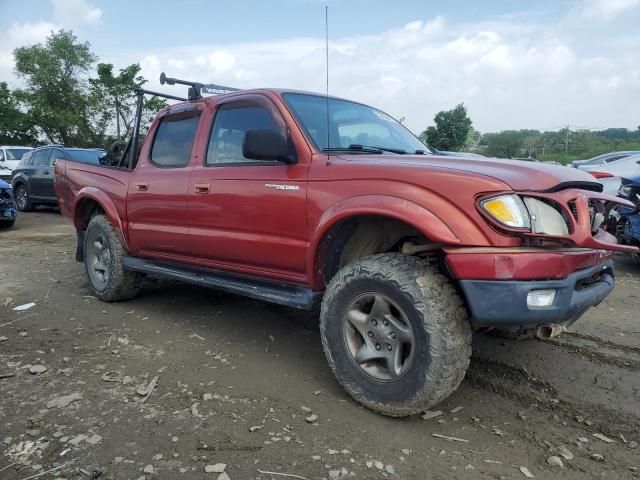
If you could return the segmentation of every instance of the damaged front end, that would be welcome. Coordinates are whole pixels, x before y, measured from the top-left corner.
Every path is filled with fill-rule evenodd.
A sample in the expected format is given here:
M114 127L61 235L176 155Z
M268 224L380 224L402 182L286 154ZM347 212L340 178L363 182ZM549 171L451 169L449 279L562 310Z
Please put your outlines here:
M485 194L478 197L477 208L494 227L503 234L521 238L521 245L517 247L473 248L445 248L447 267L453 278L457 279L467 301L472 324L477 330L494 329L513 331L535 331L539 337L548 338L558 334L577 320L590 308L599 304L610 294L615 284L612 255L616 251L633 253L638 252L637 246L620 243L615 236L605 230L608 211L635 207L630 201L590 190L566 188L547 191L525 191Z
M637 208L635 204L626 199L591 191L568 188L563 190L546 192L528 191L515 193L482 196L478 198L477 205L480 212L499 230L506 234L520 237L524 240L522 246L533 247L555 246L562 247L573 247L611 251L638 252L637 246L623 242L608 230L607 218L613 210L619 212Z

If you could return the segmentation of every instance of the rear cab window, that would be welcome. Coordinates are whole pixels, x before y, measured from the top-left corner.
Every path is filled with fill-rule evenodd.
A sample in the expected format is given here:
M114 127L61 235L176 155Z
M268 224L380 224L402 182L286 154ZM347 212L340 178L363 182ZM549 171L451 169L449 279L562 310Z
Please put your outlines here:
M100 164L99 158L104 155L106 151L100 150L67 150L67 154L70 159L78 162L97 165ZM64 158L61 154L60 158Z
M176 168L186 166L189 162L201 114L201 110L190 110L188 111L166 115L161 120L156 130L150 154L150 160L153 165L164 168Z

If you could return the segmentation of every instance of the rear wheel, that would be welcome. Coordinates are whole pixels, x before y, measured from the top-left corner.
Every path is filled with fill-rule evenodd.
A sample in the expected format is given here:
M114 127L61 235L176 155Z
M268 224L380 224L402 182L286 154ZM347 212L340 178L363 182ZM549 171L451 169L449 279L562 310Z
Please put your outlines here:
M12 227L15 223L15 219L11 220L0 220L0 228L8 228Z
M101 300L111 302L129 299L135 296L139 291L143 276L138 273L125 270L122 264L122 260L126 253L122 244L119 234L104 215L96 215L89 222L85 236L84 253L84 259L85 269L89 283L95 295Z
M16 187L15 192L15 200L18 210L25 212L33 211L34 207L30 200L29 195L26 188L22 183Z
M456 389L464 377L471 354L471 330L463 302L448 279L435 268L414 257L401 254L381 254L360 259L342 268L331 281L324 296L321 312L320 324L323 346L329 363L338 380L351 396L364 405L385 415L400 416L415 414L425 410L445 399Z

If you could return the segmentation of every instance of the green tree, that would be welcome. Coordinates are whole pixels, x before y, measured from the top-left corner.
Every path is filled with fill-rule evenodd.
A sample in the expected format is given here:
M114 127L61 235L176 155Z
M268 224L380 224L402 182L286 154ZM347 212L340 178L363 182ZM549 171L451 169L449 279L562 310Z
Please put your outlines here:
M523 153L523 148L525 135L517 131L511 130L488 134L483 135L483 142L486 142L487 147L486 152L488 155L502 158L511 158L519 156Z
M28 145L36 142L36 133L34 128L28 117L20 108L18 99L14 93L9 88L6 82L0 82L0 105L3 105L0 109L0 144L21 145Z
M44 43L25 47L20 47L14 50L16 73L25 81L27 88L16 93L37 130L51 142L81 146L90 145L103 136L108 119L101 111L101 105L96 104L96 98L89 92L87 75L96 59L88 42L81 43L71 31L60 30L51 34Z
M426 129L419 137L429 145L439 150L452 151L460 150L466 144L470 130L472 126L472 120L468 117L466 108L464 104L460 104L451 110L438 112L434 117L435 127L431 126Z
M472 148L477 147L479 143L482 136L481 132L472 127L470 127L465 143L465 147L468 151Z
M93 92L96 98L101 98L107 105L112 121L115 119L116 136L119 141L132 130L135 117L136 101L134 90L143 86L147 81L140 73L141 68L139 64L133 64L119 70L117 75L113 74L114 65L107 63L99 63L97 67L97 78L90 79ZM142 128L147 127L152 118L159 110L167 105L166 100L158 97L145 97L143 105L142 122Z

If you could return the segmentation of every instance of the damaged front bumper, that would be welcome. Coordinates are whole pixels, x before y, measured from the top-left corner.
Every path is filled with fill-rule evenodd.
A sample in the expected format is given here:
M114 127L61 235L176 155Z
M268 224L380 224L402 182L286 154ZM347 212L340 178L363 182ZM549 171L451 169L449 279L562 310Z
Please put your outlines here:
M573 272L565 278L549 280L460 280L459 283L465 295L474 325L478 328L507 328L518 327L529 328L552 324L568 326L574 322L591 307L597 305L605 299L614 288L613 264L610 259L600 264ZM532 305L531 299L536 297L536 292L544 292L550 300L550 304L544 306Z

